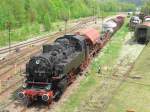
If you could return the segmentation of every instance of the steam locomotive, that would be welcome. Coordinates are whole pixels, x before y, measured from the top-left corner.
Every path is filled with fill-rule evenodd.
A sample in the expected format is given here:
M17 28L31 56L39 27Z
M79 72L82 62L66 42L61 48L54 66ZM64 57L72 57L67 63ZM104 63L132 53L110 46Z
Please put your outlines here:
M100 36L98 31L94 29L93 28L80 30L73 35L65 35L55 40L53 44L51 44L43 45L43 51L40 55L31 57L29 61L26 65L26 78L25 83L23 86L23 90L21 90L18 94L19 98L28 106L35 100L41 99L49 104L54 100L58 100L69 84L71 84L75 79L78 73L84 70L88 65L93 56L95 56L106 43L110 38L113 32L117 31L120 28L124 21L124 17L119 16L110 20L116 22L116 26L111 29L114 29L110 31L110 26L108 30L103 31L103 34Z

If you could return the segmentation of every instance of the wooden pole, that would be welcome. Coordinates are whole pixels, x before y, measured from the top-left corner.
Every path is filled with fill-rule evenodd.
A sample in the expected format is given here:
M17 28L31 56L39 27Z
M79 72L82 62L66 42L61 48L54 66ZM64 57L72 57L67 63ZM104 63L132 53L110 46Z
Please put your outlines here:
M0 81L0 93L2 91L2 87L1 80Z
M8 38L9 50L9 54L11 50L11 22L9 21L6 22L6 27L8 30Z

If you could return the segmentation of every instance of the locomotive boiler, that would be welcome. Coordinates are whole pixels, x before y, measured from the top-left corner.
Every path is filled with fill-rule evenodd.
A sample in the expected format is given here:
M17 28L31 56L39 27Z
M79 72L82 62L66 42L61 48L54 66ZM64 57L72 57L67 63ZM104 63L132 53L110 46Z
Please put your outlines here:
M107 42L110 38L113 32L105 32L100 36L98 31L92 28L88 28L90 29L83 29L78 31L73 35L66 35L57 39L51 44L43 45L43 50L41 54L40 55L31 57L27 64L26 65L26 76L23 88L18 94L19 99L23 100L23 101L28 107L34 100L38 100L41 99L49 104L54 100L58 100L67 87L69 85L74 81L78 73L83 71L89 64L90 60L94 57ZM120 23L115 26L119 29L120 25Z

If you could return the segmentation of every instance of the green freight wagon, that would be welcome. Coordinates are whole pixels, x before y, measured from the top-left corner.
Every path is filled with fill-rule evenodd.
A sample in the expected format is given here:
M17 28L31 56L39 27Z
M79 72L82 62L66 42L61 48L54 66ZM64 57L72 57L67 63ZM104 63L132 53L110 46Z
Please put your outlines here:
M141 44L148 43L150 40L150 22L144 22L144 23L137 25L134 33L135 38L138 43L143 43Z

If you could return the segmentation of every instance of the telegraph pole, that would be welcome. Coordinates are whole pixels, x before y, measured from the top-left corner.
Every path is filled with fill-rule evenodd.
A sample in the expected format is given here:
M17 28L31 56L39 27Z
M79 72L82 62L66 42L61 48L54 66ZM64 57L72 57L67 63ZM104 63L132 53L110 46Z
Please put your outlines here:
M7 21L6 26L8 30L8 38L9 50L9 54L11 50L11 22L9 21Z
M102 13L102 28L103 26L104 19L103 12Z
M101 14L102 24L101 28L102 26L102 32L103 30L103 20L104 22L103 18L104 19L103 15L104 11L103 13L103 8L101 8Z
M67 25L68 19L64 19L65 23L65 36L67 32Z
M9 53L11 50L11 40L10 38L11 34L10 36L11 30L10 26L8 30L9 30Z
M97 24L97 5L95 8L95 18L96 16L95 20L95 24Z
M66 13L62 13L60 14L65 23L65 28L64 31L65 29L64 33L66 36L67 31L67 26L70 14L70 12Z
M93 20L94 22L95 10L94 5L92 8L93 10Z

